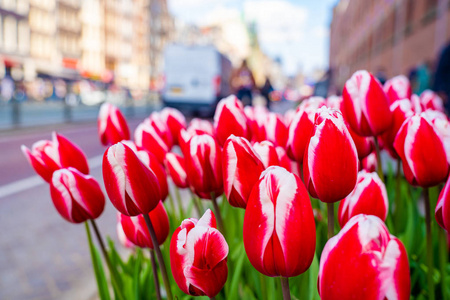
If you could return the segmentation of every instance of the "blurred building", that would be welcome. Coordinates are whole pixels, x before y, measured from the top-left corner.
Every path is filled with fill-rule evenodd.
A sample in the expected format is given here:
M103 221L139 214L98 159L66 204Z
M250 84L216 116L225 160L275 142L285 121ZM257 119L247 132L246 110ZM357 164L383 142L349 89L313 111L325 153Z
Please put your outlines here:
M0 53L1 57L0 62L0 74L2 78L5 74L10 75L19 79L23 78L23 70L27 64L27 59L29 55L30 45L30 37L28 20L29 8L29 0L5 0L0 2Z
M366 69L379 76L388 78L400 74L409 75L420 64L427 64L431 70L444 45L450 40L450 0L443 0L340 0L333 10L333 17L330 27L330 64L334 85L337 91L341 91L344 84L354 71L361 69Z

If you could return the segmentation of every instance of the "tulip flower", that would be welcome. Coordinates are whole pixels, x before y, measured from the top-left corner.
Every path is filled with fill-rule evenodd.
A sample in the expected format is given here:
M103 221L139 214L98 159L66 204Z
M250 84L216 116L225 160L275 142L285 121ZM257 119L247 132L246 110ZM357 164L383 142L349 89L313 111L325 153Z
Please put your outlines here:
M259 156L250 144L247 139L231 135L224 144L223 153L223 170L224 188L225 194L230 204L235 207L245 208L252 189L258 180L262 172L265 168Z
M162 164L164 163L164 159L167 152L170 151L170 148L163 139L158 133L153 126L149 125L148 122L144 122L139 124L135 131L135 142L138 147L146 150L152 153L157 157L158 161Z
M410 298L410 279L408 257L404 246L400 240L390 234L382 220L375 216L359 214L348 221L342 230L326 243L321 256L319 269L318 288L321 299L325 300L342 299L397 299L401 300Z
M196 135L207 134L213 136L214 136L214 128L212 124L208 120L204 120L197 118L195 118L191 120L191 121L188 128L185 130L186 129L181 129L178 136L178 142L183 153L185 152L186 145L189 141L192 136Z
M158 135L170 149L173 145L173 141L174 139L173 137L166 121L163 117L161 113L157 112L152 112L149 117L144 120L143 123L153 127Z
M341 96L331 95L333 96L329 96L326 100L326 106L333 109L340 110L342 114L343 112L343 100L342 96Z
M80 223L92 219L98 218L104 210L105 200L103 193L98 183L93 177L82 173L76 169L70 167L68 168L60 169L54 172L50 184L51 198L56 209L63 218L72 223Z
M429 109L438 111L443 112L445 111L442 98L434 92L430 90L426 90L421 93L420 98L420 103L424 111L425 110L429 110Z
M162 120L166 125L167 129L168 128L173 139L174 144L178 144L178 136L181 129L186 129L186 120L183 114L178 110L174 108L166 107L161 111L160 115Z
M389 108L389 101L380 83L373 75L366 71L356 71L346 83L343 92L343 102L344 114L348 123L356 133L362 136L376 136L390 128L392 121L392 114Z
M135 246L126 236L121 223L120 222L120 218L119 221L116 226L116 230L118 239L121 245L125 247L126 248L134 248ZM117 213L120 217L122 214L121 215L118 211Z
M134 216L132 217L121 214L119 214L119 221L128 240L138 247L154 249L154 247L145 221L143 215ZM163 244L167 238L169 234L169 220L166 211L162 202L159 202L155 209L154 209L148 214L154 228L157 240L159 245Z
M155 175L158 180L161 196L161 201L164 202L167 197L169 192L168 187L167 179L167 175L163 165L159 162L155 155L146 150L139 150L134 142L130 141L122 141L122 143L129 147L138 157L143 164Z
M416 114L420 114L423 110L419 95L413 94L411 97L411 105L414 113L415 112Z
M396 137L394 143L394 148L402 160L403 170L406 178L410 184L423 187L431 187L445 181L449 172L449 166L443 142L433 126L422 113L414 115L405 120Z
M311 136L312 131L314 126L314 119L316 111L321 107L325 105L325 100L320 97L312 97L307 100L303 101L300 105L290 125L289 129L287 145L287 153L291 159L295 160L299 163L303 163L303 158L305 151L306 146Z
M340 200L347 196L354 188L356 183L358 168L358 159L356 147L347 128L340 111L330 109L326 107L322 107L317 111L315 119L314 127L310 141L305 150L304 165L303 171L305 184L312 196L318 198L323 202L332 203Z
M161 199L161 194L159 184L157 178L140 160L131 148L120 142L108 148L103 157L103 175L106 191L112 203L120 213L130 216L135 216L141 214L147 214L155 208Z
M377 160L376 153L374 152L368 155L368 156L361 160L361 168L370 173L375 172L377 169Z
M439 111L426 110L423 114L426 119L431 123L443 142L447 158L448 163L450 164L450 123L445 114Z
M395 138L399 130L403 123L406 119L414 114L412 108L411 101L407 99L398 100L391 104L390 108L393 115L393 119L392 126L379 137L383 143L384 147L388 150L392 157L397 158L398 156L393 146Z
M214 126L217 139L220 145L223 145L228 137L232 134L243 137L248 137L250 132L247 126L247 122L243 107L242 102L233 95L230 96L221 100L220 100L217 106L214 117Z
M411 86L408 78L403 75L399 75L387 80L383 87L383 89L388 99L390 104L392 104L396 101L402 99L410 99L412 94Z
M251 132L251 140L254 142L260 142L266 140L267 135L266 134L266 129L265 124L267 120L267 116L269 112L265 106L244 106L244 112L247 118L249 128Z
M99 112L98 121L98 133L102 144L106 146L114 144L119 142L123 140L130 140L130 132L126 120L120 111L115 105L108 103L104 103L100 108Z
M272 112L268 114L267 121L265 125L266 137L267 140L271 141L274 145L279 146L285 148L288 137L288 129L286 125L283 120L281 115Z
M441 227L449 232L450 230L450 177L447 181L438 198L437 205L435 211L435 216L436 220Z
M315 222L312 208L308 194L301 180L295 175L278 166L273 166L263 172L259 181L253 188L245 213L243 229L244 246L249 259L254 268L264 275L273 277L277 276L288 277L296 276L304 272L309 268L314 256L316 241Z
M173 181L175 185L179 188L185 188L189 186L189 184L187 178L186 168L185 163L185 159L181 156L175 153L170 152L165 155L167 156L166 157L165 164L169 174Z
M170 258L172 273L177 284L184 293L195 296L200 296L205 295L211 298L217 295L223 287L227 279L228 271L227 262L227 258L229 250L228 245L224 237L216 228L216 222L214 214L208 209L202 217L198 220L194 218L185 219L175 231L172 237L170 245Z
M288 171L291 172L292 166L291 161L288 156L286 151L285 151L283 147L279 146L276 146L275 148L276 150L279 162L279 166L283 167L284 168Z
M347 123L347 128L355 144L357 151L359 160L360 159L362 159L366 157L373 151L375 147L374 145L374 141L372 137L364 137L359 135L351 129L351 128Z
M211 199L211 193L217 196L223 193L222 160L222 151L216 140L212 136L205 134L193 136L189 141L185 155L186 169L189 182L193 191L200 197L206 199Z
M276 148L271 141L263 141L258 143L255 143L253 146L254 151L258 154L264 166L264 168L268 168L269 166L273 166L280 165L280 162L278 154Z
M284 117L285 123L289 130L289 127L295 115L296 111L295 109L289 109L284 113Z
M356 215L361 214L374 215L378 217L382 220L386 220L389 207L388 204L388 198L386 188L384 184L375 172L369 173L363 170L364 171L359 172L355 188L350 195L349 195L339 203L338 217L339 223L342 228L345 225L349 219Z
M31 150L26 147L27 146L22 145L21 149L30 164L34 169L38 175L42 177L45 181L50 182L52 178L53 172L59 169L64 168L72 167L80 171L81 173L88 174L89 170L88 163L85 155L79 147L63 136L53 132L51 141L47 140L42 140L37 142L32 145Z

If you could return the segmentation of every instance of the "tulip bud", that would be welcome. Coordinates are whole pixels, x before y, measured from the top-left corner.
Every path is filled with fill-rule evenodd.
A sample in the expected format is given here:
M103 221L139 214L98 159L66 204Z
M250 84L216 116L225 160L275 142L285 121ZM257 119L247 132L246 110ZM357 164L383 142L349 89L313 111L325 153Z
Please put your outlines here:
M268 114L267 121L265 125L266 137L267 140L271 141L274 145L279 146L285 148L288 137L288 129L283 120L281 116L272 112Z
M380 136L381 141L382 141L384 146L389 152L393 158L399 158L393 146L395 138L399 130L403 123L406 119L414 114L413 109L412 111L411 101L407 99L402 99L395 102L391 104L390 108L393 115L393 119L392 126Z
M174 144L178 144L178 136L181 129L186 129L186 120L184 116L181 112L174 108L166 107L161 112L161 118L164 123L165 123L167 128L168 128L173 139Z
M42 177L45 181L50 182L52 178L53 172L59 169L64 168L72 167L80 171L81 173L88 174L89 170L88 163L85 155L79 147L63 136L53 132L51 141L47 140L42 140L37 142L32 145L31 150L26 147L27 146L22 145L21 149L30 164L34 169L38 175Z
M411 97L411 105L414 113L419 114L423 111L421 102L420 101L420 97L418 95L414 94Z
M331 95L333 96L329 96L326 100L326 106L333 109L339 110L343 113L344 113L343 108L343 100L342 96L341 96ZM345 115L344 118L345 120Z
M122 143L129 147L137 156L143 164L145 166L155 175L158 181L160 189L161 197L161 201L165 201L168 196L169 190L168 191L167 175L163 165L161 165L156 156L146 150L139 150L134 142L130 141L122 141Z
M208 209L202 217L198 220L193 218L185 219L175 231L172 237L170 245L170 258L172 274L178 286L184 293L195 296L200 296L205 295L211 298L217 295L223 287L227 279L228 272L227 259L229 249L225 239L221 233L216 228L216 221L213 213Z
M322 252L319 269L318 288L321 299L327 300L340 299L351 299L356 297L360 299L410 299L410 279L408 258L405 248L400 240L389 234L388 230L382 220L375 216L361 214L351 218L337 235L328 240Z
M117 143L107 149L103 157L103 175L106 191L112 203L120 213L130 216L135 216L141 214L146 214L153 210L158 204L161 199L161 194L159 184L156 176L146 167L129 147L122 143Z
M435 216L436 220L440 226L448 232L449 232L450 228L450 178L449 178L446 183L439 196L438 199L435 211Z
M257 153L264 166L264 168L268 168L270 166L275 166L280 165L278 154L275 147L272 142L268 141L261 141L263 142L255 143L253 146L254 151Z
M279 162L279 166L283 167L284 168L288 171L291 172L292 170L292 163L287 154L285 150L280 146L276 146L275 148L276 150Z
M287 145L287 153L291 159L295 160L299 163L303 163L303 158L305 151L306 146L311 136L312 131L314 126L314 119L316 111L321 107L325 105L325 100L320 97L312 97L307 100L303 101L300 105L290 125L289 129Z
M138 147L146 150L154 154L157 158L160 163L163 164L166 153L171 149L162 138L158 134L154 127L146 123L142 123L138 125L135 131L135 142Z
M208 120L204 120L197 118L193 118L195 119L192 119L187 130L181 129L178 137L178 141L183 154L184 153L185 153L186 144L187 144L192 136L196 135L207 134L213 136L214 136L214 128L212 124Z
M244 106L244 112L247 118L249 130L251 131L252 142L260 142L266 140L266 131L265 124L267 120L267 116L269 112L265 106L254 106L256 107L248 106Z
M148 125L154 128L159 137L161 137L161 138L168 147L170 150L173 145L173 138L170 130L167 124L163 119L161 113L157 112L152 112L149 117L144 120L143 123Z
M443 142L444 148L447 156L447 160L450 165L450 123L445 114L439 111L427 110L422 114L433 126L436 131Z
M410 82L407 77L403 75L399 75L387 80L383 87L383 89L388 99L390 104L392 104L396 101L402 99L410 99L412 94Z
M424 111L425 110L429 110L429 109L438 111L443 112L445 111L442 98L434 92L430 90L426 90L421 93L420 98L420 103Z
M213 193L217 196L223 193L222 160L222 151L216 140L212 136L205 134L193 136L187 146L187 150L185 154L185 158L188 180L191 186L191 189L200 197L206 199L211 199L211 193Z
M443 142L433 126L424 116L424 114L416 114L406 119L399 131L394 142L394 148L402 160L403 170L406 178L410 184L423 187L431 187L445 181L449 172L449 167ZM432 153L429 152L432 148Z
M297 176L277 166L269 168L263 172L259 181L253 188L245 213L243 229L243 237L246 253L253 267L262 274L273 277L277 276L288 277L296 276L306 271L312 262L315 253L316 237L314 216L309 197L303 184Z
M373 152L370 154L361 161L362 169L370 173L375 172L377 169L377 161L376 152Z
M126 248L134 248L135 246L126 236L122 226L119 219L122 214L121 215L118 211L117 214L119 215L118 220L119 220L116 226L116 230L118 239L122 246L123 246Z
M119 216L119 221L128 240L130 241L135 245L142 248L149 248L154 249L154 247L143 215L134 216L132 217L121 214ZM157 240L159 245L163 244L167 238L169 234L169 220L165 209L161 201L160 201L156 207L148 214L153 225Z
M339 205L338 218L340 226L343 227L347 222L350 219L354 216L360 214L374 215L378 217L382 220L386 220L389 207L388 204L388 198L386 188L384 184L375 172L369 173L363 170L364 171L359 172L355 188L350 195L341 201Z
M74 223L80 223L92 219L98 218L104 210L105 200L103 193L97 181L92 176L86 175L71 167L65 169L61 169L54 172L50 184L51 197L55 207L61 216L68 221Z
M214 117L214 126L217 139L220 145L223 145L228 137L232 134L236 136L244 137L248 137L249 131L247 128L247 122L243 107L242 102L233 95L223 99L218 103Z
M230 204L235 207L245 208L252 189L258 180L261 173L265 168L258 155L250 144L247 139L231 135L224 144L223 153L223 168L224 188L225 194Z
M175 185L179 188L184 188L188 187L188 183L185 163L185 159L181 156L175 153L170 152L165 155L167 156L166 157L165 164L169 174L173 181Z
M285 123L289 131L289 127L296 113L296 110L294 109L289 109L284 113L284 117Z
M316 114L314 127L310 141L305 150L304 165L303 171L305 185L312 196L319 199L324 202L330 203L338 201L349 195L354 188L356 183L358 168L358 159L356 147L347 128L340 111L333 110L326 107L321 107Z
M369 155L375 148L374 141L372 137L364 137L359 135L351 129L351 128L347 123L347 128L355 144L357 151L359 160L360 159L362 159Z
M354 131L361 136L377 136L389 128L392 122L392 115L389 106L389 102L378 80L373 75L366 71L356 71L346 83L343 92L343 105L345 112L346 119Z
M130 140L130 132L126 120L119 109L116 106L109 103L104 103L100 108L98 118L98 133L102 144L106 146L114 144L119 142L123 140Z

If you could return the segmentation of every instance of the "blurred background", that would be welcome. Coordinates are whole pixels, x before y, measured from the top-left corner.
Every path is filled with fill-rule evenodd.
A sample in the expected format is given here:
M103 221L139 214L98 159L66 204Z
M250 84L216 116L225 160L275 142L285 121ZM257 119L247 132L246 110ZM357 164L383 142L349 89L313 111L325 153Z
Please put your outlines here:
M65 222L56 212L50 200L48 188L27 163L19 149L22 143L29 147L37 140L50 138L50 132L55 129L79 145L88 156L92 175L101 181L101 158L104 150L97 137L96 120L100 104L107 101L119 106L129 121L131 130L152 111L168 104L193 113L210 115L210 110L220 97L236 92L246 104L264 104L281 111L293 107L310 95L326 96L341 93L345 81L358 69L368 69L382 82L396 75L403 74L410 78L415 93L435 87L437 70L444 49L450 41L450 0L209 0L0 0L0 201L0 299L91 299L95 292L95 284L83 228ZM102 231L115 239L115 219L114 210L109 203L99 222ZM450 49L446 53L447 73L450 68Z

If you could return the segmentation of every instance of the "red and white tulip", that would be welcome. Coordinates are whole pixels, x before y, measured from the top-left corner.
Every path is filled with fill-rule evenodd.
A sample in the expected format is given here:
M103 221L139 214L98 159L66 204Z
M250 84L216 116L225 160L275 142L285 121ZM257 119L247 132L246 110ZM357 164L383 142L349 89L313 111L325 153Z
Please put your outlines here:
M100 108L98 118L98 133L102 144L106 146L114 144L119 142L123 140L130 140L130 132L126 120L119 109L115 105L108 103L104 103Z
M186 170L185 159L181 156L175 153L171 152L170 152L166 154L166 157L165 164L171 178L175 185L179 188L185 188L189 186L189 183L188 183Z
M245 137L249 137L250 130L247 127L247 121L242 103L236 96L230 94L230 96L219 101L215 112L214 119L214 125L216 137L220 145L223 145L228 137L232 134L236 136Z
M411 99L412 91L409 79L403 75L399 75L387 80L383 87L385 93L391 104L398 100L405 99Z
M174 108L166 107L160 112L160 116L162 120L166 125L166 126L169 130L173 139L173 144L178 144L178 139L179 133L182 129L186 129L186 120L183 114L178 110Z
M316 244L316 236L314 216L309 197L303 184L297 176L280 167L275 166L269 168L263 172L259 181L254 187L247 205L244 219L243 236L246 253L252 265L262 274L273 277L279 276L286 277L296 276L304 272L309 268L314 256Z

